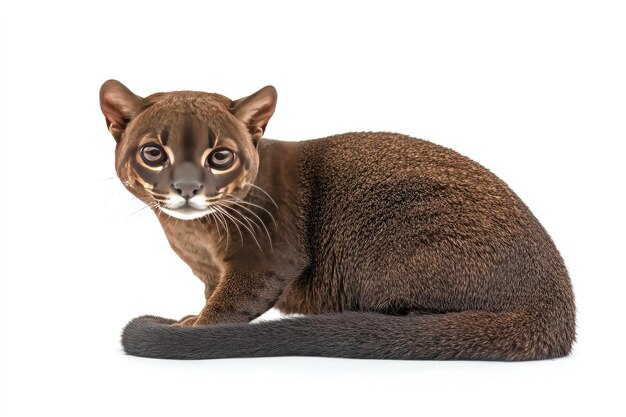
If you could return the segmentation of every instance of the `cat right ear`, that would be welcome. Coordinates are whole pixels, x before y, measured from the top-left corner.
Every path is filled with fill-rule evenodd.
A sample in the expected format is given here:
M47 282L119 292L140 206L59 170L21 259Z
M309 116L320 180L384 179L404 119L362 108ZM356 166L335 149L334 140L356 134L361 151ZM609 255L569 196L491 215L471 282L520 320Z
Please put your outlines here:
M242 122L246 124L252 136L253 145L257 146L264 132L268 122L274 112L276 106L277 94L276 89L272 86L266 86L250 96L237 100L232 103L231 111L234 116Z
M100 107L106 119L108 129L118 143L128 123L145 108L145 103L143 98L138 96L133 93L125 86L117 80L108 80L102 86L100 90Z

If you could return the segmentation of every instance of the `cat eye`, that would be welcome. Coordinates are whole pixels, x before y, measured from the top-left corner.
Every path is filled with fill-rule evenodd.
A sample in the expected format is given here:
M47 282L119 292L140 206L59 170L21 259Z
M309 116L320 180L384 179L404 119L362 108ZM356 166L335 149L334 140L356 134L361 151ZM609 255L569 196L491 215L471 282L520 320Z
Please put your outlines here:
M156 167L164 164L167 159L167 155L164 150L160 145L154 143L150 143L143 146L140 150L140 154L143 162L150 166Z
M220 148L213 151L209 154L207 158L206 163L209 167L220 170L224 170L230 167L234 162L236 156L234 152L228 149L224 148Z

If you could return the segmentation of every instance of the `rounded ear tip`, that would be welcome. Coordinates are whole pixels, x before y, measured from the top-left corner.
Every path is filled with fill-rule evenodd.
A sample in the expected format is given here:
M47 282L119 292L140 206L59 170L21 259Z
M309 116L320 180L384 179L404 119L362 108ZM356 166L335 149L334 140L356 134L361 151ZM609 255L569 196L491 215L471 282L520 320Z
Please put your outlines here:
M266 92L271 94L275 96L277 96L277 92L276 88L272 85L268 85L264 87L263 88L262 90L266 91Z
M103 83L100 89L99 94L101 100L105 97L107 93L118 87L120 83L116 80L112 79L109 79Z
M118 81L114 79L108 79L102 84L101 89L102 90L109 88L113 86L118 86L122 84Z
M130 91L126 86L117 80L113 79L109 79L103 83L100 89L100 96L103 97L106 93L110 92L129 91Z

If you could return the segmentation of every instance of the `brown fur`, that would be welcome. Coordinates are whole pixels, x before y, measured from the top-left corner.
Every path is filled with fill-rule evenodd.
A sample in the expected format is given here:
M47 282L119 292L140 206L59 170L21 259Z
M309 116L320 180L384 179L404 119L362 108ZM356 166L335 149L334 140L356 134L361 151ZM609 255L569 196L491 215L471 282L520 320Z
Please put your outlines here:
M162 93L141 99L111 80L102 86L101 103L110 129L118 143L116 152L117 172L130 191L148 204L153 202L133 164L141 135L168 125L171 148L183 146L179 133L190 114L195 117L193 148L201 154L203 129L212 129L235 141L241 151L242 171L226 185L242 204L226 209L232 217L227 241L225 224L214 216L178 222L154 206L171 247L205 284L206 306L197 315L185 318L175 326L165 319L146 317L135 319L126 327L122 341L127 352L141 356L195 358L242 356L303 355L388 358L522 360L567 356L575 337L575 309L572 289L564 263L549 236L521 200L500 179L475 162L451 150L426 141L391 133L351 133L301 142L288 142L260 139L275 102L275 90L259 92L265 102L257 107L258 96L236 102L215 94L188 92ZM286 313L316 315L268 323L245 324L274 306ZM170 177L164 167L158 180L169 186ZM203 191L220 178L205 179ZM241 236L234 230L235 220L240 221Z

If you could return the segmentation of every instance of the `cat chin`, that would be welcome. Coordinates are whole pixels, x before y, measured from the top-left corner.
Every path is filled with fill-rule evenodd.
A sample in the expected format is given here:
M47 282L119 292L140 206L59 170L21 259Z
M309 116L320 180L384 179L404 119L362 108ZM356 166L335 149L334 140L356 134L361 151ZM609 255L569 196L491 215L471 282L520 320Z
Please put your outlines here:
M182 208L178 209L169 209L161 206L160 210L172 217L182 220L192 220L200 218L208 215L215 212L216 210L209 208L203 210L199 210L189 207Z

